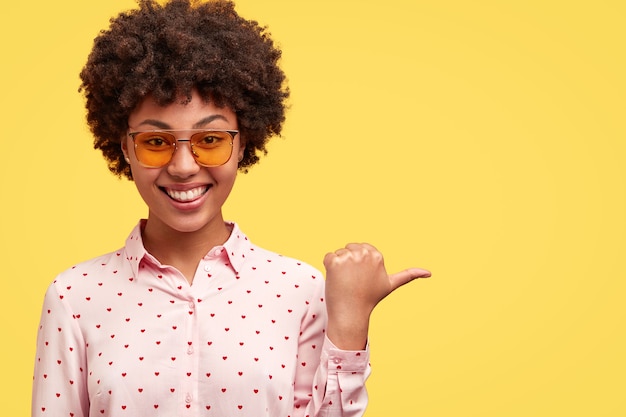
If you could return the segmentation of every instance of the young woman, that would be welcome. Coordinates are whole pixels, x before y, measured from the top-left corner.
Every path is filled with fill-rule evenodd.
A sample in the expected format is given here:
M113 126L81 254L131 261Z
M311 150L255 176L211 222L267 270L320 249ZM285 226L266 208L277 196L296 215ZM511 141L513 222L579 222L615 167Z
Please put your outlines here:
M232 3L221 1L205 3L173 0L164 5L142 0L139 8L112 19L110 28L99 35L80 78L86 98L87 121L113 173L132 179L148 208L148 216L133 229L122 249L77 265L59 275L46 292L38 338L32 405L32 416L361 416L368 401L364 385L369 371L367 338L369 317L376 304L397 287L430 272L414 268L388 276L380 253L368 244L351 244L325 256L326 281L320 272L302 262L275 254L253 244L235 223L224 221L221 210L234 184L237 172L255 164L269 137L280 133L284 117L284 100L289 96L278 63L280 53L263 28L238 16Z

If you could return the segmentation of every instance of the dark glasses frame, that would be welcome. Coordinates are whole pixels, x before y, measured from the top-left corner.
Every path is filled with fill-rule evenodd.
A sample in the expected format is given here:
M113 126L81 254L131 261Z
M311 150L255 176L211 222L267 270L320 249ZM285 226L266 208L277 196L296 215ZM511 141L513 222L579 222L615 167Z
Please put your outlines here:
M235 137L239 132L238 130L218 129L157 129L153 130L148 130L128 132L128 136L132 138L135 150L135 157L142 166L149 168L159 168L168 164L172 159L178 148L178 142L189 142L192 154L197 164L206 167L216 167L226 164L232 156L232 153ZM208 164L202 163L199 159L200 157L194 148L194 144L192 139L196 136L205 134L210 132L228 133L232 139L229 141L230 151L228 158L223 162L219 164ZM135 139L138 134L157 134L162 133L172 137L173 150L169 155L169 159L161 165L151 165L147 164L140 159L137 153L138 146ZM188 133L190 137L184 138L180 138L176 137L176 133Z

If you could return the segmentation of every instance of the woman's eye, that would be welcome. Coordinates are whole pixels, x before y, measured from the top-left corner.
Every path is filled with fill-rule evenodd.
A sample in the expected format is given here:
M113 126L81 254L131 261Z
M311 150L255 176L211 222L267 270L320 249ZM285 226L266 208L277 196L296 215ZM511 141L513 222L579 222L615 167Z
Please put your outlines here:
M212 144L218 141L220 139L215 136L205 136L202 141L202 143L207 144Z
M148 145L157 147L167 145L167 143L163 138L159 137L155 137L148 139L146 142Z
M195 144L197 146L205 148L212 148L218 146L223 141L223 137L219 135L212 133L201 137Z

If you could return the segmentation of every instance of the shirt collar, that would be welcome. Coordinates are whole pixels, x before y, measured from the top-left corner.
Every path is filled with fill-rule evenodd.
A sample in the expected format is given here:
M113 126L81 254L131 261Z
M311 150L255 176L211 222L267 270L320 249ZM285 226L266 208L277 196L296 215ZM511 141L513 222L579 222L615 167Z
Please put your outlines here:
M251 250L251 244L246 235L241 231L236 223L232 222L227 222L227 226L232 227L231 235L223 245L216 247L219 248L223 248L227 255L231 266L237 274L241 271L246 260L246 258L249 254Z
M236 222L226 222L227 226L232 229L230 236L223 245L219 245L213 248L203 257L207 259L218 256L224 256L223 251L228 259L229 264L237 274L241 271L252 246L246 235L240 229ZM140 264L144 261L159 265L158 261L150 254L146 251L143 244L141 232L147 221L143 218L133 229L127 238L125 244L125 248L126 258L130 264L135 277L137 277Z
M138 277L138 273L139 265L145 256L148 255L143 245L141 232L146 220L142 219L133 229L127 238L125 244L125 250L126 258L131 266L134 277Z

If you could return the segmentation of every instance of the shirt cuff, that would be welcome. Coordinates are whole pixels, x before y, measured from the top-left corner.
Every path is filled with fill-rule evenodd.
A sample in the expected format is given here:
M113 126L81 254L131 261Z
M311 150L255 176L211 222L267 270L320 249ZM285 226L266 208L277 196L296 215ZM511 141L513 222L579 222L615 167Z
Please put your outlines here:
M369 348L369 340L364 350L358 350L354 351L350 350L342 350L336 347L328 337L325 337L322 353L322 363L326 363L328 371L359 373L364 372L368 369L370 355Z

